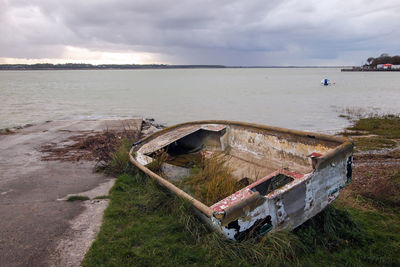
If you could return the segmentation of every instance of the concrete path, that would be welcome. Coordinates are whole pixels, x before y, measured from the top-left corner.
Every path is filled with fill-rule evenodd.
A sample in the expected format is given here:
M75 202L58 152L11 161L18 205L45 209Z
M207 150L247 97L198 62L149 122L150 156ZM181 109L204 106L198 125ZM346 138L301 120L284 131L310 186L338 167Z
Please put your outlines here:
M107 129L130 129L140 131L142 123L142 119L126 120L70 121L61 121L45 123L22 129L11 135L0 135L0 266L78 266L101 225L101 220L104 210L107 205L107 200L102 200L79 202L68 202L60 200L70 194L79 194L86 191L92 197L106 194L114 182L110 178L92 172L95 162L85 161L74 162L46 161L41 160L43 154L39 149L44 145L52 143L62 144L62 142L73 136L98 132Z

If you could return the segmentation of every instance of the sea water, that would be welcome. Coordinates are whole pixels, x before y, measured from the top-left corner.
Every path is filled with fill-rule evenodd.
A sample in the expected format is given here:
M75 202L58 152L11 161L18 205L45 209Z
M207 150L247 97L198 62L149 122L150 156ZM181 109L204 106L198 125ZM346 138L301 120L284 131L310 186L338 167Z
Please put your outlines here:
M293 129L331 133L339 131L349 123L347 119L338 116L349 111L359 113L400 113L400 72L340 72L340 68L228 68L226 69L182 69L148 70L80 70L20 71L0 71L0 128L10 127L49 120L110 118L115 117L151 117L162 123L169 124L195 120L222 119L259 123ZM333 83L329 86L323 86L320 81L326 77Z

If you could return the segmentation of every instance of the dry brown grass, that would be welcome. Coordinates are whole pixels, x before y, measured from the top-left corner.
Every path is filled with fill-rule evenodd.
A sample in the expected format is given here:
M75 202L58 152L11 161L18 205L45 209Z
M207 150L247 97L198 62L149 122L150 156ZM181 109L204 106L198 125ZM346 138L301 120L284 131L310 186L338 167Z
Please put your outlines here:
M41 147L40 151L44 153L42 160L46 161L55 160L68 161L91 160L97 161L99 166L105 166L109 165L113 158L116 150L117 152L124 141L128 141L132 143L138 139L140 135L140 132L125 130L120 131L106 130L105 131L91 135L85 134L73 136L59 143L52 143L44 145ZM63 145L64 142L68 145Z
M203 158L199 169L194 170L194 174L183 181L184 185L188 185L190 190L194 196L207 205L211 205L228 196L240 189L240 186L233 177L231 168L226 163L227 161L226 156L216 153L208 158Z

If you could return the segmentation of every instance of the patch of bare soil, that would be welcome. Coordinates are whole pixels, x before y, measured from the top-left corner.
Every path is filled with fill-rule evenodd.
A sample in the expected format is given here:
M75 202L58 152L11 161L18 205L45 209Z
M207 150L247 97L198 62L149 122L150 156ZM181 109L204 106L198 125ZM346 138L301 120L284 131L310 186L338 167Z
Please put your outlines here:
M353 180L347 188L356 194L357 194L375 201L396 206L400 205L400 151L398 148L384 153L375 152L355 154L354 157L354 161L355 165L353 171Z

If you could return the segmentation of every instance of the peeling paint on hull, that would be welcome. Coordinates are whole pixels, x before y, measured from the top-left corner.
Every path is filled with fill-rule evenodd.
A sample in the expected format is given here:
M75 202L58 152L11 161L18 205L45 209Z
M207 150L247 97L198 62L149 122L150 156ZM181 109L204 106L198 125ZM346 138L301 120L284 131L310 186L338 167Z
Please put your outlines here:
M132 148L131 152L135 151L135 157L131 156L131 160L134 164L178 195L189 200L199 211L207 223L230 239L239 240L283 229L293 229L320 212L338 196L341 190L351 179L352 157L353 144L350 140L326 135L302 132L267 126L237 122L223 121L202 121L177 125L159 132L145 139L138 145ZM245 178L252 182L233 194L208 207L183 191L149 170L144 166L153 160L152 154L162 149L169 149L200 147L204 154L217 152L222 152L234 158L232 162L238 180ZM248 171L243 173L243 167L254 170L255 175ZM262 176L258 177L261 172Z

